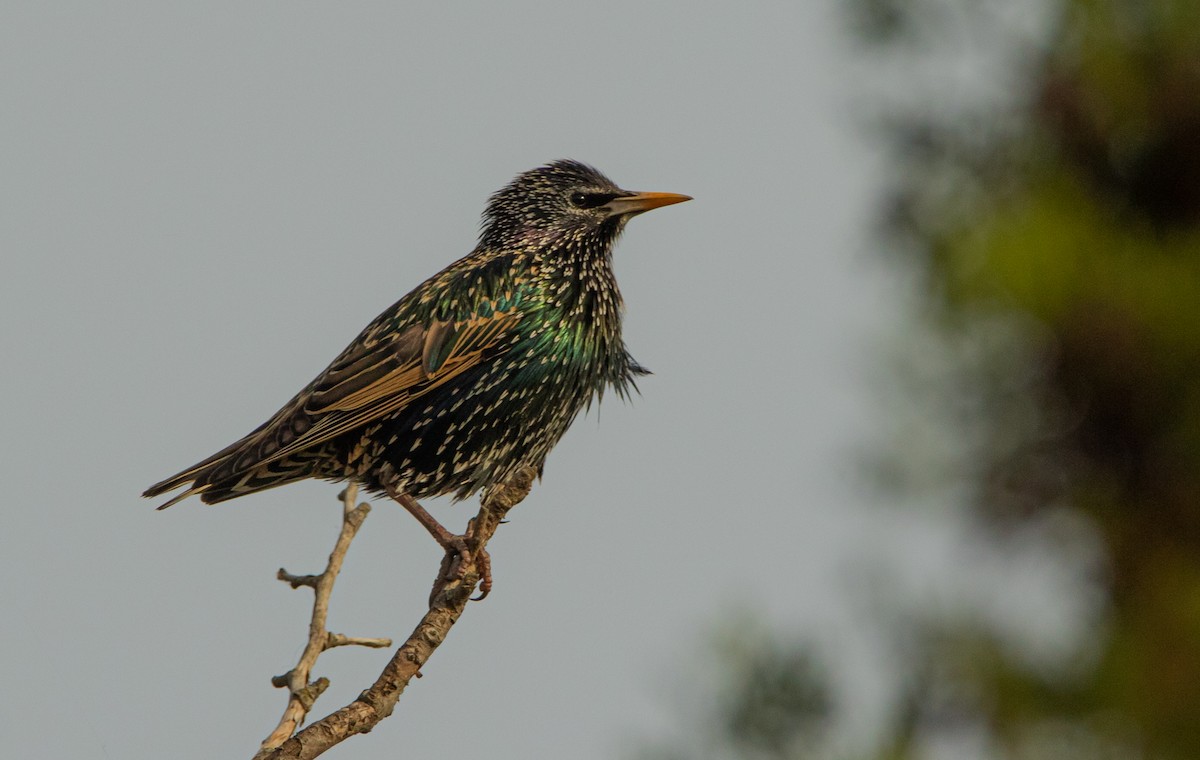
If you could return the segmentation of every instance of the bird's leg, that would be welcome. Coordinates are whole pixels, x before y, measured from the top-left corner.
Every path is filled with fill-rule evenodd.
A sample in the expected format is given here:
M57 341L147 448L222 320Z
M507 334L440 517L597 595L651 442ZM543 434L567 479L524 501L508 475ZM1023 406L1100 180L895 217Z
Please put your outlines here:
M397 491L389 486L387 490L389 495L415 517L418 521L446 551L455 553L461 557L464 563L471 561L470 553L466 545L465 536L453 534L441 524L411 496Z
M446 552L442 570L431 594L431 599L435 597L448 580L461 578L467 566L475 564L480 575L482 596L486 596L491 584L490 557L485 550L480 550L475 557L467 546L467 539L472 535L470 526L466 535L455 535L442 525L410 495L399 491L390 485L385 488L389 496L403 507L419 521Z

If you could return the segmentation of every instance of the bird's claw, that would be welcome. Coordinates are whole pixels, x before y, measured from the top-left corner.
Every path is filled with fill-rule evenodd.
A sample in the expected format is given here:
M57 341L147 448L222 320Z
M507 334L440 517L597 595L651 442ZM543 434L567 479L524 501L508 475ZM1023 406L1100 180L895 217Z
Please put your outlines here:
M490 594L493 583L493 577L491 571L490 554L484 549L480 549L477 558L478 570L480 578L479 583L479 595L472 598L472 601L482 601Z
M470 527L466 535L451 535L446 542L446 553L443 559L440 572L431 592L430 605L450 581L461 581L472 567L478 573L480 594L471 600L480 601L487 597L492 589L493 581L490 562L490 556L485 549L480 548L473 552L469 549L467 541L471 536Z
M491 571L490 555L485 548L481 547L477 549L478 556L476 559L477 569L479 576L479 595L472 598L472 601L481 601L489 595L493 586L493 577ZM472 518L469 522L467 527L466 536L471 538L475 537L477 527L476 518Z

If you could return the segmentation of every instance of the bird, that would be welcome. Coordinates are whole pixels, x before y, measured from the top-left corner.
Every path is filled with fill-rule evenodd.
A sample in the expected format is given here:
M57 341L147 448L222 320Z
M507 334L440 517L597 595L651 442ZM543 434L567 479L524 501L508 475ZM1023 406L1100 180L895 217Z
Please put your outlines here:
M630 355L622 336L623 300L613 272L612 250L630 218L653 209L693 199L682 194L625 191L591 165L564 158L521 173L487 200L475 249L426 280L374 319L324 370L263 424L222 450L149 487L142 496L155 497L187 487L157 508L165 509L193 495L210 505L306 479L354 483L372 495L391 497L419 520L446 552L467 556L466 543L425 511L418 500L449 495L456 501L501 486L522 468L534 468L540 478L547 456L580 412L602 398L607 388L626 399L647 370Z

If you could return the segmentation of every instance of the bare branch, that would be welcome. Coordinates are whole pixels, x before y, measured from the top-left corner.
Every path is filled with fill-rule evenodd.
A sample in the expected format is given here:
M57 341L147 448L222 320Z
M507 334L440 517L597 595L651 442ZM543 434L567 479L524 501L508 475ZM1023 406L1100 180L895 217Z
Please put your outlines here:
M341 530L323 573L316 575L294 576L281 567L277 575L278 579L288 583L294 588L305 586L314 588L314 600L307 644L296 666L285 674L272 678L273 685L290 690L288 703L277 726L262 744L255 758L262 758L289 738L303 722L316 699L329 685L328 679L322 678L310 683L308 679L319 655L328 648L344 644L357 644L365 646L390 646L390 639L352 639L339 634L330 634L326 628L329 599L349 546L371 509L367 502L355 506L357 487L351 484L338 497L343 503L343 516Z
M289 583L294 590L304 586L315 588L321 576L317 575L308 575L298 576L288 573L284 568L280 568L277 574L277 579L281 581Z
M429 609L408 639L395 653L374 684L348 705L303 729L272 752L260 752L255 760L310 760L352 735L367 732L391 714L399 698L412 678L420 675L420 669L443 641L464 610L474 588L481 580L479 569L473 561L463 567L457 578L445 579L449 563L444 560ZM472 557L480 556L507 512L528 494L536 475L534 468L524 468L505 485L493 487L485 493L478 513L469 525L466 540Z
M340 646L354 645L372 648L383 648L390 647L393 643L390 638L378 638L350 637L343 634L328 633L325 649L329 649Z

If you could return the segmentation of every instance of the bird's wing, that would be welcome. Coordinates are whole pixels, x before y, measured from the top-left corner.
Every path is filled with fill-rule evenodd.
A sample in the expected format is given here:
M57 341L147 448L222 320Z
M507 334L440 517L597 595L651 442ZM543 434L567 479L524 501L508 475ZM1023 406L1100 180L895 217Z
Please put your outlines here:
M515 310L458 321L436 321L425 327L411 328L398 338L395 350L368 349L361 355L351 355L333 365L316 381L304 400L304 411L317 421L311 430L287 448L291 451L310 446L397 411L416 399L509 347L513 327L521 316Z
M163 507L191 493L204 493L205 485L225 481L323 443L349 431L389 415L511 346L513 328L522 315L515 310L453 321L435 321L428 325L414 325L398 333L384 329L368 330L306 388L261 427L221 452L149 489L146 495L157 495L195 480L195 486Z

